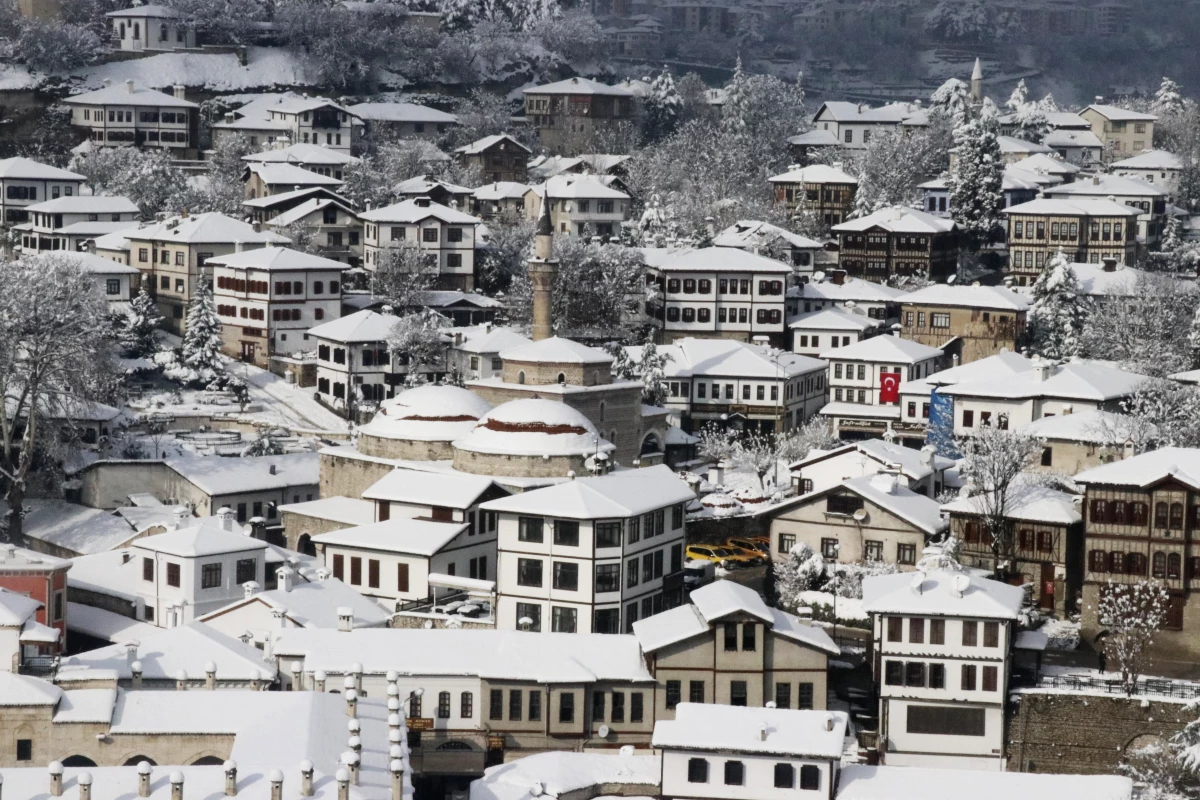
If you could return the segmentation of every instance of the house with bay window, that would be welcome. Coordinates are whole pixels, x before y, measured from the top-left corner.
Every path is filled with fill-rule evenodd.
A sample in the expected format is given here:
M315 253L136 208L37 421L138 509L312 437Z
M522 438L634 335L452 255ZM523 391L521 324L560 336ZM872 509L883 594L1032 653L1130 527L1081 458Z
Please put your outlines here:
M898 276L920 277L930 281L943 281L957 270L959 230L955 222L903 206L894 206L832 226L832 231L839 239L839 265L848 275L881 283Z
M1060 198L1041 198L1004 209L1008 229L1009 261L1006 271L1019 286L1033 285L1045 266L1061 249L1069 261L1100 264L1103 259L1112 258L1118 263L1132 266L1136 262L1138 209L1106 198L1064 196Z
M866 578L863 583L863 607L871 616L873 678L879 699L878 755L880 763L891 766L961 768L999 772L1005 770L1005 707L1012 662L1011 653L1017 632L1017 618L1024 600L1024 588L956 571L940 570L928 572L904 573Z
M689 486L667 467L662 465L583 478L483 503L479 508L498 517L497 628L572 633L616 633L632 631L633 623L683 603L683 552L685 537L685 505L695 497Z
M364 223L364 267L372 273L399 248L416 247L427 262L426 270L437 275L438 288L469 292L474 290L475 238L480 219L452 208L433 202L427 197L418 197L385 207L364 212L358 216Z

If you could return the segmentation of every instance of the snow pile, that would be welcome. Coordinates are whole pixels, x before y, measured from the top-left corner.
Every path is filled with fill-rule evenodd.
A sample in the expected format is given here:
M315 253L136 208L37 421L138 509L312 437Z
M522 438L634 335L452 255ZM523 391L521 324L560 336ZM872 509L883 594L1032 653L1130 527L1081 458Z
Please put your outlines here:
M1038 630L1047 636L1048 640L1047 649L1052 650L1076 650L1080 643L1080 625L1079 621L1048 619Z
M863 600L856 598L836 597L836 613L838 622L860 622L869 620L869 616L863 608ZM827 607L830 611L831 617L835 601L834 595L826 592L809 590L798 593L798 599L801 604L815 609L821 606Z

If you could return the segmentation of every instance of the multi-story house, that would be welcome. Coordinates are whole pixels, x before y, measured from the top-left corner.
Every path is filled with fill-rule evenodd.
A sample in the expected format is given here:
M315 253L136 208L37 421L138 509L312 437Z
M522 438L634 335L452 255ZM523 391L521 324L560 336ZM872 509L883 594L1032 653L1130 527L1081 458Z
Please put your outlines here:
M82 270L89 275L111 312L118 312L128 308L129 301L134 297L141 285L141 271L124 263L105 258L90 252L74 252L70 255L79 265Z
M1023 343L1029 303L1018 294L1001 287L933 285L901 297L901 336L928 346L949 348L958 357L961 364L983 359L1002 351L1016 352Z
M1078 496L1043 485L1031 476L1023 475L1013 482L1002 500L988 492L961 497L941 507L949 515L950 531L960 544L958 559L965 566L994 571L998 561L1007 562L1005 569L1010 577L1020 576L1022 583L1032 587L1032 599L1042 609L1061 614L1074 613L1082 579L1083 557L1083 528ZM1004 529L997 538L988 528L988 518L996 509L1003 509Z
M1081 200L1088 199L1114 201L1140 211L1137 220L1137 242L1144 247L1156 245L1160 240L1165 221L1168 191L1165 187L1157 186L1139 179L1113 175L1095 175L1089 180L1076 181L1065 185L1048 187L1044 191L1045 197L1052 199Z
M366 102L346 107L347 111L366 126L365 136L385 140L389 137L436 139L459 124L458 117L453 114L417 104L404 102Z
M525 116L538 131L542 144L552 152L576 151L586 148L596 134L634 123L637 111L637 95L629 89L621 86L610 86L588 78L574 77L565 80L524 89Z
M1133 456L1143 442L1135 442L1131 434L1141 428L1141 424L1127 416L1114 412L1093 409L1042 417L1022 427L1022 432L1041 441L1042 453L1038 463L1030 467L1031 471L1060 473L1070 476L1101 465ZM1157 435L1157 429L1146 428L1148 435Z
M247 218L252 222L263 223L271 221L277 216L311 200L333 200L346 207L353 207L350 201L326 187L319 187L288 191L273 195L244 200L241 205Z
M657 283L660 297L648 309L662 327L664 339L669 342L685 337L720 338L749 342L766 341L777 347L786 345L785 293L792 266L737 248L709 247L683 252L669 257L649 269Z
M272 217L267 225L282 235L287 235L299 228L310 236L320 255L354 268L361 264L363 252L363 225L356 210L346 201L333 194L326 196L316 195Z
M530 344L531 340L506 327L499 327L486 322L485 324L455 329L454 340L447 352L447 366L452 373L459 375L465 380L478 380L503 377L503 360L499 354Z
M1138 154L1154 147L1154 128L1158 119L1155 115L1131 111L1106 104L1091 104L1078 114L1091 125L1092 131L1104 144L1105 160L1111 161Z
M872 108L864 104L842 101L828 101L821 105L812 120L814 129L831 132L846 150L865 150L873 135L901 127L920 127L928 124L927 113L919 105L906 103L891 103L878 108Z
M21 251L28 253L50 250L80 251L88 248L97 236L137 227L141 212L138 206L127 198L114 196L75 196L60 197L24 207L29 221L13 227L21 237Z
M1021 161L1015 165L1006 165L1002 178L1002 190L1005 208L1035 200L1042 185L1020 166ZM926 212L944 218L951 218L949 181L945 176L922 183L917 187L923 191L923 206Z
M1184 166L1183 161L1177 156L1164 150L1151 150L1110 164L1111 174L1118 176L1139 180L1163 188L1170 195L1176 192L1179 176Z
M607 239L619 235L623 223L628 217L630 206L630 195L610 186L595 176L563 174L551 178L542 184L530 187L525 197L525 212L528 219L535 220L541 215L541 205L549 198L551 220L556 234L572 237L600 236Z
M1058 111L1060 112L1046 112L1045 116L1050 129L1054 131L1091 131L1091 124L1076 113ZM1002 114L998 119L1001 134L1012 137L1019 123L1018 115L1013 113Z
M485 137L455 150L461 167L478 169L484 180L494 183L525 183L528 179L527 163L533 152L508 134L497 134Z
M104 88L64 98L63 103L71 109L71 125L87 129L90 144L94 147L138 146L164 149L176 157L183 157L197 152L196 131L198 105L184 98L184 86L174 86L172 95L136 85L132 79L116 85L106 78Z
M905 381L918 380L934 373L943 357L941 349L887 334L866 339L845 347L830 347L820 354L829 364L829 402L819 412L829 419L843 439L873 438L891 432L907 443L921 444L924 440L924 429L911 426L902 421L899 387Z
M343 186L343 180L308 170L292 164L275 162L273 163L248 163L244 171L243 176L245 199L251 199L315 188L325 188L335 192Z
M1193 657L1197 650L1195 631L1200 627L1196 601L1196 583L1200 578L1200 556L1194 531L1200 523L1199 485L1192 476L1200 465L1200 449L1166 447L1090 469L1076 475L1074 480L1085 489L1084 512L1084 563L1081 634L1091 642L1105 629L1098 616L1099 601L1110 585L1152 581L1169 591L1164 630L1155 636L1155 651Z
M341 274L345 264L315 255L275 246L266 247L210 258L206 263L212 268L214 299L222 325L222 350L226 355L267 369L272 356L311 350L308 330L326 319L337 319L341 311Z
M788 318L788 325L792 342L791 351L802 355L817 356L834 344L844 347L882 333L882 323L854 310L833 307Z
M1083 131L1061 130L1052 130L1046 134L1043 140L1044 145L1051 148L1061 158L1069 163L1086 166L1100 163L1103 158L1104 144L1102 140L1089 130Z
M271 149L243 156L242 160L250 164L286 164L299 167L312 172L341 181L345 170L359 160L346 152L315 144L294 143L286 147Z
M858 179L841 169L841 165L836 163L831 166L816 164L805 167L794 167L787 172L770 178L774 191L775 202L783 204L790 216L799 209L811 213L827 227L831 228L849 217L854 207L854 197L858 184Z
M211 281L212 271L207 265L208 259L259 247L289 244L288 239L275 233L262 231L260 227L213 212L193 216L185 213L179 216L168 218L155 225L127 231L130 264L142 271L144 281L156 299L167 329L181 335L186 327L186 311L200 280Z
M11 544L0 545L0 588L4 595L12 594L41 605L30 615L33 622L57 631L57 641L43 643L43 652L50 654L57 653L65 647L67 634L67 572L72 566L71 561L24 549L20 549ZM0 669L9 670L11 666L0 661Z
M683 551L685 539L685 506L695 495L667 466L660 465L574 480L484 503L481 509L498 517L497 628L568 633L615 633L632 631L633 623L683 603Z
M282 126L288 139L293 143L317 144L338 151L351 152L357 139L356 135L358 119L353 113L333 102L323 98L289 98L270 107L268 121Z
M770 223L758 220L740 220L714 235L712 240L713 246L743 249L754 253L769 254L791 264L798 281L810 280L815 272L836 264L836 255L825 243L792 232Z
M346 415L349 419L356 419L362 406L372 406L394 395L396 386L402 381L403 375L393 369L387 343L397 318L370 310L364 310L339 318L334 318L310 329L307 336L317 352L317 399L327 406Z
M465 209L469 207L472 192L470 188L439 179L427 174L420 174L399 182L392 187L391 192L397 202L421 198L427 198L434 203L456 209Z
M770 509L771 551L777 560L786 560L794 547L803 543L832 563L877 562L896 565L899 570L912 571L925 546L945 532L948 526L941 514L937 500L908 488L909 479L897 467L842 480L824 489L802 494Z
M848 724L846 712L801 711L776 708L754 709L688 702L679 704L675 719L656 723L652 744L661 754L661 789L665 796L695 798L705 800L781 800L796 796L834 800Z
M472 192L471 205L471 212L485 221L499 218L505 220L523 220L527 216L525 199L531 188L524 183L508 182L496 182L479 187Z
M786 305L787 316L791 317L830 308L838 308L856 314L863 314L870 319L882 322L899 317L898 299L904 295L905 291L859 278L847 277L845 270L829 269L818 279L814 279L788 290Z
M0 208L3 212L0 219L4 225L10 226L27 221L27 207L46 201L78 195L86 179L84 176L22 157L0 159Z
M894 276L913 276L941 282L957 271L958 235L957 223L924 212L898 206L889 208L833 226L832 230L839 240L840 266L847 274L881 283Z
M999 772L1005 770L1005 709L1018 616L1024 601L1024 588L956 571L937 571L869 577L863 581L863 607L871 616L874 684L879 697L879 762L893 766L922 767L952 767Z
M392 250L411 246L419 249L429 262L430 271L437 271L439 288L469 291L474 290L474 262L476 229L481 220L468 214L433 202L427 198L416 198L359 214L364 223L364 265L371 273L377 270L384 259L390 258Z
M180 21L180 14L171 7L155 4L146 4L107 13L106 17L112 21L112 30L121 50L137 52L154 51L170 51L196 47L196 32Z
M931 498L938 497L947 485L945 472L956 464L953 460L937 455L932 447L928 445L919 450L878 439L869 439L848 444L826 451L815 450L799 461L789 466L793 487L799 496L832 488L845 480L898 470L910 490ZM786 558L791 547L786 550L778 550L775 558Z
M1103 258L1110 257L1123 264L1133 265L1136 260L1138 210L1112 200L1089 198L1055 199L1042 198L1003 210L1008 226L1009 262L1006 269L1018 286L1033 285L1043 268L1060 249L1073 261L1099 263Z
M816 358L771 350L763 346L724 339L702 339L686 337L658 347L658 352L669 355L670 359L664 368L665 406L671 411L672 423L689 432L697 431L709 424L738 424L748 430L782 432L803 424L825 404L826 363ZM640 358L642 347L625 348L634 361Z

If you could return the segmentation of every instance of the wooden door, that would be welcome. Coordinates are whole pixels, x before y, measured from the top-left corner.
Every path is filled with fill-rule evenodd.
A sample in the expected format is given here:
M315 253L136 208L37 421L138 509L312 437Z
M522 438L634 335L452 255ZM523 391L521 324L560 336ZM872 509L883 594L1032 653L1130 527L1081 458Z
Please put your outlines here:
M1040 586L1040 608L1051 610L1054 608L1055 574L1055 569L1053 563L1042 563L1041 567Z

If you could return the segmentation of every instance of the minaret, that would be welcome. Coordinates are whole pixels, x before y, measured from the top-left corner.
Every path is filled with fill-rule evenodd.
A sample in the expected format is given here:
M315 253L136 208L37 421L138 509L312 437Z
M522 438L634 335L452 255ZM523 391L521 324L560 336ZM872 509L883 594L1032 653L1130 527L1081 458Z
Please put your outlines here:
M977 57L974 66L970 82L970 94L972 103L978 105L982 103L983 99L983 89L982 85L983 79L981 60Z
M534 245L534 257L528 261L528 271L532 287L532 340L537 341L553 337L552 305L554 284L557 277L559 264L552 256L553 240L553 225L550 214L551 199L547 188L546 195L542 201L541 211L536 226Z

